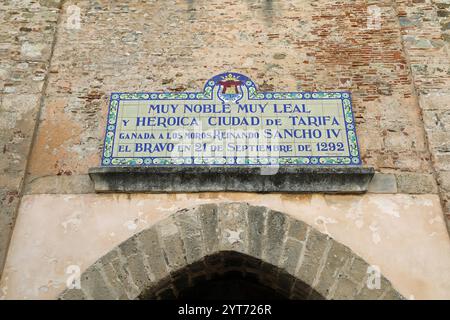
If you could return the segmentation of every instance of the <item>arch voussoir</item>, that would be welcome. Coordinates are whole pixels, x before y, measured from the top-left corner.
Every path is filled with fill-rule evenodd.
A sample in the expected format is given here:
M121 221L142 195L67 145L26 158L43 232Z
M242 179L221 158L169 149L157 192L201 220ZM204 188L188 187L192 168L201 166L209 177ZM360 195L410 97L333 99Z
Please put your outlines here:
M200 223L201 227L201 233L203 245L203 255L206 256L213 254L219 250L219 236L217 231L218 229L218 204L206 204L197 207L194 209Z
M218 225L219 247L220 251L234 251L246 254L248 253L248 248L247 244L249 235L248 234L248 226L247 215L250 205L247 203L235 202L237 203L227 203L223 204L218 207Z
M175 216L171 216L158 223L156 226L161 242L162 247L165 259L168 267L170 271L176 270L186 266L187 263L185 250L180 229L177 224L175 220Z
M262 256L264 260L271 264L276 266L279 265L279 261L281 256L284 243L287 232L287 226L288 220L286 215L280 212L271 210L267 214L266 226L265 230L266 230L263 244L264 244L263 252Z
M261 259L262 257L263 244L263 240L266 230L266 221L269 210L267 207L257 206L250 206L247 213L248 237L248 241L247 246L249 255Z

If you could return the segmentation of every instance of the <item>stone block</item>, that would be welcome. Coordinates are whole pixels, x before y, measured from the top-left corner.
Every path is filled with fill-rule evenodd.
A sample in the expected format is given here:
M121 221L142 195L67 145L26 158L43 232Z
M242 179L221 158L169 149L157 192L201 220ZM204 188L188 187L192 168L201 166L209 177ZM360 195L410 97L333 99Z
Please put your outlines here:
M438 190L436 182L432 174L428 174L408 173L407 172L403 173L397 174L397 185L399 193L418 194L428 194L437 193Z
M308 284L312 285L317 274L321 259L326 252L326 248L330 245L327 236L319 232L314 229L310 229L308 237L306 242L306 246L304 256L299 269L296 274L299 279Z
M248 236L249 234L248 243L248 252L251 256L260 258L262 251L262 240L264 236L265 228L265 222L268 210L264 207L250 206L248 212L248 217L247 215L248 223Z
M219 247L219 234L218 225L217 204L207 204L201 206L197 209L197 213L199 217L201 223L205 254L213 253L217 251Z
M322 268L316 279L317 283L314 287L315 290L325 297L328 297L332 288L334 284L339 278L338 278L344 268L351 262L352 254L350 249L343 245L337 242L333 241L329 252L328 253L325 263Z
M160 240L156 228L151 228L144 231L137 235L138 240L142 245L142 254L146 257L152 274L158 279L162 279L168 275L168 267L162 249Z
M125 289L126 287L122 281L120 279L116 272L116 270L111 263L103 263L102 266L107 281L111 286L111 287L115 293L116 299L123 300L128 300L129 298Z
M278 265L284 242L286 234L287 228L287 220L285 214L275 211L270 210L267 214L266 231L266 235L265 242L263 250L263 258L270 263L274 265Z
M446 152L444 153L440 152L436 152L434 155L434 157L435 169L439 171L450 171L450 152Z
M106 279L109 284L114 291L116 295L115 299L133 299L139 293L138 290L134 284L133 280L130 276L130 272L131 271L127 270L126 258L122 256L122 253L120 249L116 248L110 252L101 259L102 267Z
M303 246L301 242L295 239L288 237L284 246L284 249L281 255L280 266L290 274L294 275L296 270Z
M88 296L95 300L112 300L116 298L116 294L112 289L106 282L103 276L99 265L95 265L86 270L82 275L81 280L81 285L82 289L86 292Z
M249 206L247 203L229 203L225 204L218 205L218 219L220 236L219 244L221 250L231 250L239 252L246 252L246 244L248 237L247 218L247 214Z
M301 242L305 241L306 239L309 226L305 223L292 217L289 218L288 236L293 238Z
M368 192L375 193L397 193L397 181L395 175L393 174L375 173L375 174L368 186Z
M175 215L175 221L178 226L181 233L183 243L186 255L186 259L188 263L192 263L202 258L204 254L204 243L202 235L202 229L200 217L197 214L197 210L188 210L181 213Z
M368 268L369 266L364 260L357 256L353 256L350 266L345 270L345 274L349 277L349 279L356 283L361 283L367 276Z
M442 171L438 173L438 178L439 184L443 191L448 192L450 192L450 171Z
M139 249L137 241L137 234L133 236L122 243L120 243L118 247L120 251L119 250L118 255L122 255L126 258L130 257L128 256L134 255L139 253Z
M147 271L144 262L143 256L139 253L128 256L126 261L124 265L128 272L135 286L136 292L136 296L140 294L144 289L149 287L152 283L151 275Z
M172 272L186 265L186 254L184 250L183 243L181 238L181 234L173 218L169 218L164 220L160 223L157 226L160 238L162 241L162 245L164 253L167 263L167 265Z

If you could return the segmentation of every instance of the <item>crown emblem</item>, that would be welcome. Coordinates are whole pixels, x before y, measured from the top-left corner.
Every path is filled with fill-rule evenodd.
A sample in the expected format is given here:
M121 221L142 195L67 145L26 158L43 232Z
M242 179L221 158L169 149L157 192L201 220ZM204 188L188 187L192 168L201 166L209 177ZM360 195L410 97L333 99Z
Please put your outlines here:
M227 75L222 77L222 80L218 82L222 87L222 94L233 94L231 95L239 94L238 86L239 86L243 83L239 80L239 76L234 76L233 74L229 74Z
M228 81L239 81L240 83L239 76L236 76L230 73L228 75L224 76L221 77L223 82Z

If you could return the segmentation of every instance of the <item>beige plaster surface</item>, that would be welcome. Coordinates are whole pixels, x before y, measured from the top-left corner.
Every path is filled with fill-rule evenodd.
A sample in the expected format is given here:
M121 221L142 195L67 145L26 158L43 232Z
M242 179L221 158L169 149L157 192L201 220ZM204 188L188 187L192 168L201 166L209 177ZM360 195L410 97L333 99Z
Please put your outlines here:
M373 194L357 195L305 195L226 193L199 193L195 194L140 194L28 195L23 198L0 286L0 297L4 299L54 299L64 288L68 276L65 272L69 265L80 265L81 272L96 260L124 240L180 209L210 202L243 201L281 211L304 221L349 247L369 263L379 266L382 272L392 283L397 290L409 299L450 299L450 242L444 223L438 195Z

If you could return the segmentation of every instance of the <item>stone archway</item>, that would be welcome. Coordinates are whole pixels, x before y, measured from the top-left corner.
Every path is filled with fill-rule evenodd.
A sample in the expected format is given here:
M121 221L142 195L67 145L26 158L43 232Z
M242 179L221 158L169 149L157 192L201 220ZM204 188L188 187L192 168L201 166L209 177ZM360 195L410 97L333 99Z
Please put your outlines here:
M310 226L283 213L245 203L226 203L222 204L205 204L194 208L180 210L162 221L128 239L99 259L81 275L81 289L68 289L60 295L60 299L156 299L177 298L181 292L200 282L235 272L244 279L250 279L274 290L285 297L295 299L403 299L387 279L382 276L380 289L370 289L366 286L369 265L348 248Z

